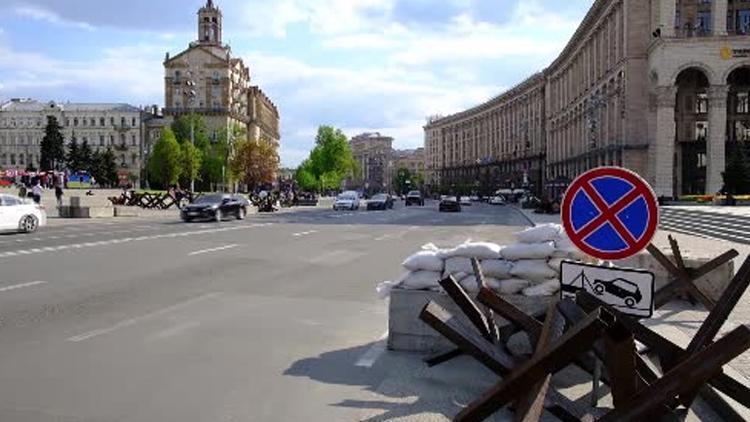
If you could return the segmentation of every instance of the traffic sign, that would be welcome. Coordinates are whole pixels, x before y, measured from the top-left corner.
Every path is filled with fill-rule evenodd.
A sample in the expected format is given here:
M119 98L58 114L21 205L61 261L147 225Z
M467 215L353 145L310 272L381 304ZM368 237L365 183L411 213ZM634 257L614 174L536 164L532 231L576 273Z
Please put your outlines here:
M563 226L570 240L582 251L591 256L606 260L622 259L634 255L642 250L649 244L655 233L658 226L658 206L656 197L648 183L631 171L617 167L600 167L584 173L574 180L565 193L561 208Z
M654 307L654 274L648 271L631 269L599 266L568 261L563 261L561 265L560 277L562 298L574 297L578 291L584 290L623 313L642 318L648 318L652 316Z

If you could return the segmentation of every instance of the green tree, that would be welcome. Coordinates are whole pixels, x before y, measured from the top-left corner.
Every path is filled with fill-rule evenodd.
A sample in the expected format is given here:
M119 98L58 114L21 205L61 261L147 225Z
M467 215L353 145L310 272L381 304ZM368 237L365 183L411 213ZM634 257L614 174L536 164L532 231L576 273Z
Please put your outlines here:
M341 130L328 126L320 126L316 138L315 146L305 164L300 176L309 180L308 174L314 177L318 189L338 189L345 178L352 176L357 169L346 137Z
M54 116L47 116L47 124L45 128L45 135L41 143L41 149L40 166L42 171L54 170L58 167L65 163L65 156L64 139L61 131L61 127Z
M252 191L259 187L272 183L278 171L280 160L274 144L267 140L245 140L236 141L235 148L235 153L233 157L230 161L230 166L233 174L238 180L247 185L249 190Z
M118 182L117 173L117 167L115 155L109 146L103 153L96 152L92 154L92 174L99 184L103 186L114 186Z
M194 113L181 115L173 121L171 128L178 143L183 144L191 141L191 123L193 132L195 145L200 149L202 149L210 143L207 126L202 116Z
M305 160L298 168L295 174L295 179L302 190L310 191L317 190L319 186L318 182L316 178L313 174L309 167L309 160Z
M94 153L91 148L86 139L84 139L79 148L78 155L79 164L80 169L85 170L91 172L92 167L94 167L95 163L94 157Z
M406 194L410 187L415 186L411 172L406 168L401 167L397 171L396 176L394 180L394 184L399 194Z
M189 142L185 142L180 146L181 160L181 177L183 186L189 186L190 180L199 179L199 172L201 167L202 157L202 152L195 146Z
M80 165L80 149L75 134L73 134L68 148L68 152L66 156L66 164L68 169L73 172L77 171L82 169Z
M180 146L175 137L171 129L164 129L160 138L155 145L148 164L148 171L150 180L153 185L164 188L177 183L181 174L182 166L182 155Z

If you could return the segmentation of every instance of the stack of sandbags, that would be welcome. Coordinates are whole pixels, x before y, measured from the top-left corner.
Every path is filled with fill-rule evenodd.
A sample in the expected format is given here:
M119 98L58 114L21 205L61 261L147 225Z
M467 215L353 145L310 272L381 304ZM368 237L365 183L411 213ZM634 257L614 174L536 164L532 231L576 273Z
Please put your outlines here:
M439 282L442 277L444 266L444 258L439 254L443 252L432 244L428 244L423 246L421 251L415 253L404 260L402 266L406 271L396 281L385 281L379 284L376 288L379 297L384 298L389 296L392 289L396 287L409 290L440 290Z
M487 287L497 291L503 291L503 284L501 280L510 278L511 264L501 258L501 246L493 243L485 242L467 242L452 249L442 250L439 255L445 258L443 278L451 276L468 292L475 293L479 291L479 285L474 274L474 269L471 262L472 258L479 259Z

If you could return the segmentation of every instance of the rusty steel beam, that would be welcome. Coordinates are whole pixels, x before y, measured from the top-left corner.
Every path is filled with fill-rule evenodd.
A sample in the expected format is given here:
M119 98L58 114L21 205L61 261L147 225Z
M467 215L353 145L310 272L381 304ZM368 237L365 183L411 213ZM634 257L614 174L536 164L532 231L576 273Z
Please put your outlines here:
M455 421L480 421L486 418L515 399L519 393L526 391L549 374L556 372L569 364L574 357L592 347L597 338L614 322L614 316L602 308L589 314L585 320L574 327L547 348L543 354L534 356L511 373L502 381L486 392L482 396L460 412L456 417Z
M648 252L669 272L676 278L672 283L678 283L677 291L682 291L686 290L701 302L707 310L713 309L714 301L709 298L696 287L693 283L693 281L686 270L675 265L657 248L651 243L647 248Z
M623 325L618 323L613 326L607 331L603 341L605 353L604 356L604 363L610 376L611 384L611 391L613 398L614 407L617 408L625 405L630 397L637 393L638 388L636 356L637 357L633 335Z
M487 308L485 313L485 317L488 322L488 327L489 331L494 343L499 342L500 338L500 334L496 323L492 309ZM477 258L471 258L471 263L474 271L475 277L476 282L477 280L479 290L487 288L482 268L480 262Z
M544 409L545 398L551 381L551 374L548 374L544 379L532 387L530 391L524 396L518 400L515 416L515 422L527 422L538 421L541 416ZM556 303L552 302L547 311L544 325L536 343L534 356L542 355L550 343L558 339L563 333L565 326L565 322L557 309Z
M477 297L478 301L512 323L518 326L523 330L527 332L532 340L532 344L536 342L542 330L542 323L535 318L527 314L517 307L504 299L488 288L481 288Z
M641 420L665 404L671 401L678 396L689 394L713 377L724 365L750 348L750 328L744 325L737 328L714 343L691 355L650 386L630 398L626 405L608 412L600 421L605 422L610 422L626 420Z
M455 348L448 351L441 352L428 357L424 359L424 361L428 367L432 367L453 359L462 355L463 353L460 348Z
M494 325L494 321L489 321L473 300L468 295L466 292L452 276L447 277L439 282L441 286L466 316L469 320L479 331L482 336L489 341L494 343L496 340L493 335L493 331L490 327L491 324Z

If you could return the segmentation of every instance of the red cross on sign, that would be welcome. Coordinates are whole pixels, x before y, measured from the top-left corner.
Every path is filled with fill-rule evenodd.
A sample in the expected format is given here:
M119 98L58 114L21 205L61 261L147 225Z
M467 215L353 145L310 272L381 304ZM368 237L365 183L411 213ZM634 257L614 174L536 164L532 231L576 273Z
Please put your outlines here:
M658 206L656 197L648 184L634 172L618 167L601 167L587 172L576 178L566 191L561 208L563 226L572 242L582 251L591 256L607 260L614 260L629 257L643 250L652 239L658 226Z

